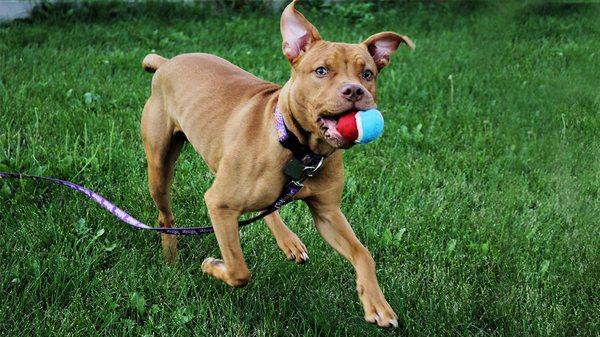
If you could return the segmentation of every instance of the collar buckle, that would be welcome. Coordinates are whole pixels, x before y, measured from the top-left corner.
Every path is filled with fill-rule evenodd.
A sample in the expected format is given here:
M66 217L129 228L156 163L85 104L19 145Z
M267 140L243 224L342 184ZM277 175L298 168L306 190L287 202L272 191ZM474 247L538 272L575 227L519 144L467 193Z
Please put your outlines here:
M284 167L284 174L291 178L294 182L301 183L305 180L309 178L314 176L317 172L323 165L325 157L321 157L317 163L313 165L306 165L301 161L296 158L292 158Z
M308 177L313 177L316 172L321 168L324 162L325 157L320 157L320 158L317 164L313 166L304 166L304 174Z
M303 189L304 185L303 181L292 180L291 183L292 183L297 186L297 187L301 189L302 187Z

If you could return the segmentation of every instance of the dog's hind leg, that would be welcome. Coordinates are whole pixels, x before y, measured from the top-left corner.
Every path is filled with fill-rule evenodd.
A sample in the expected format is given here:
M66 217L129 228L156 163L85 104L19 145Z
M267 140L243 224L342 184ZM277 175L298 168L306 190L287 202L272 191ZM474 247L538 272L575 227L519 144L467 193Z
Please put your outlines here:
M172 181L175 161L178 157L185 139L184 135L176 132L174 124L163 110L161 100L151 96L143 110L141 129L147 160L148 174L148 184L150 193L159 212L158 220L160 227L174 227L175 224L169 201L169 191ZM171 264L177 260L177 240L175 235L161 234L161 242L166 263Z
M281 218L278 212L274 212L265 217L265 221L276 240L277 244L289 260L293 260L297 263L302 263L307 262L309 258L307 252L307 248L298 237L298 236L287 227Z

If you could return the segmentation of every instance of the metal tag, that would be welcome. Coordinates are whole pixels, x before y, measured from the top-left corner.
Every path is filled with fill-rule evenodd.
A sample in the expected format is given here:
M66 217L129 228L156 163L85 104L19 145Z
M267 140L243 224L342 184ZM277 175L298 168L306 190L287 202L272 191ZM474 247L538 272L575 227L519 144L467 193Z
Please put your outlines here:
M297 181L302 179L305 176L304 171L305 167L298 159L294 158L288 162L284 168L284 173L288 176Z

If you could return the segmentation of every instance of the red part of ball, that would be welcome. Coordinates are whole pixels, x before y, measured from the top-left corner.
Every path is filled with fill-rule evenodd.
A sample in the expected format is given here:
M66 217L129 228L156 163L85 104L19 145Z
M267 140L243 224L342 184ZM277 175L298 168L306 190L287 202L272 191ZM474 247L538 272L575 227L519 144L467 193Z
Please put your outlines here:
M358 130L356 121L356 117L357 111L350 112L345 114L338 119L337 130L346 140L351 141L355 141L358 137Z

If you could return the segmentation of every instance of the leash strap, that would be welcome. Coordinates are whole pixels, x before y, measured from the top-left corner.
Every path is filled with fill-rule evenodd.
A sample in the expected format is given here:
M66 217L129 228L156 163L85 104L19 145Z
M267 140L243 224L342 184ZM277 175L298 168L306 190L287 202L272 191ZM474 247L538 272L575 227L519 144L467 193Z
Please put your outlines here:
M178 235L188 235L205 234L213 232L212 227L173 228L157 227L153 227L146 225L118 207L110 201L101 195L87 188L71 182L55 178L16 173L10 173L0 172L0 178L11 179L31 179L35 181L48 181L58 185L64 186L83 194L113 215L133 228L138 229L149 230L164 233Z
M55 178L25 174L0 172L0 178L9 179L30 179L36 181L48 181L58 185L61 185L81 193L99 205L121 221L136 229L148 230L163 233L175 235L189 235L208 234L214 232L213 227L193 227L185 228L173 227L169 228L148 226L135 218L120 208L103 196L83 186L68 181ZM298 193L301 188L292 181L285 185L283 194L278 198L276 202L255 216L246 220L238 221L239 227L247 225L258 220L271 213L272 213L293 200L294 195Z

